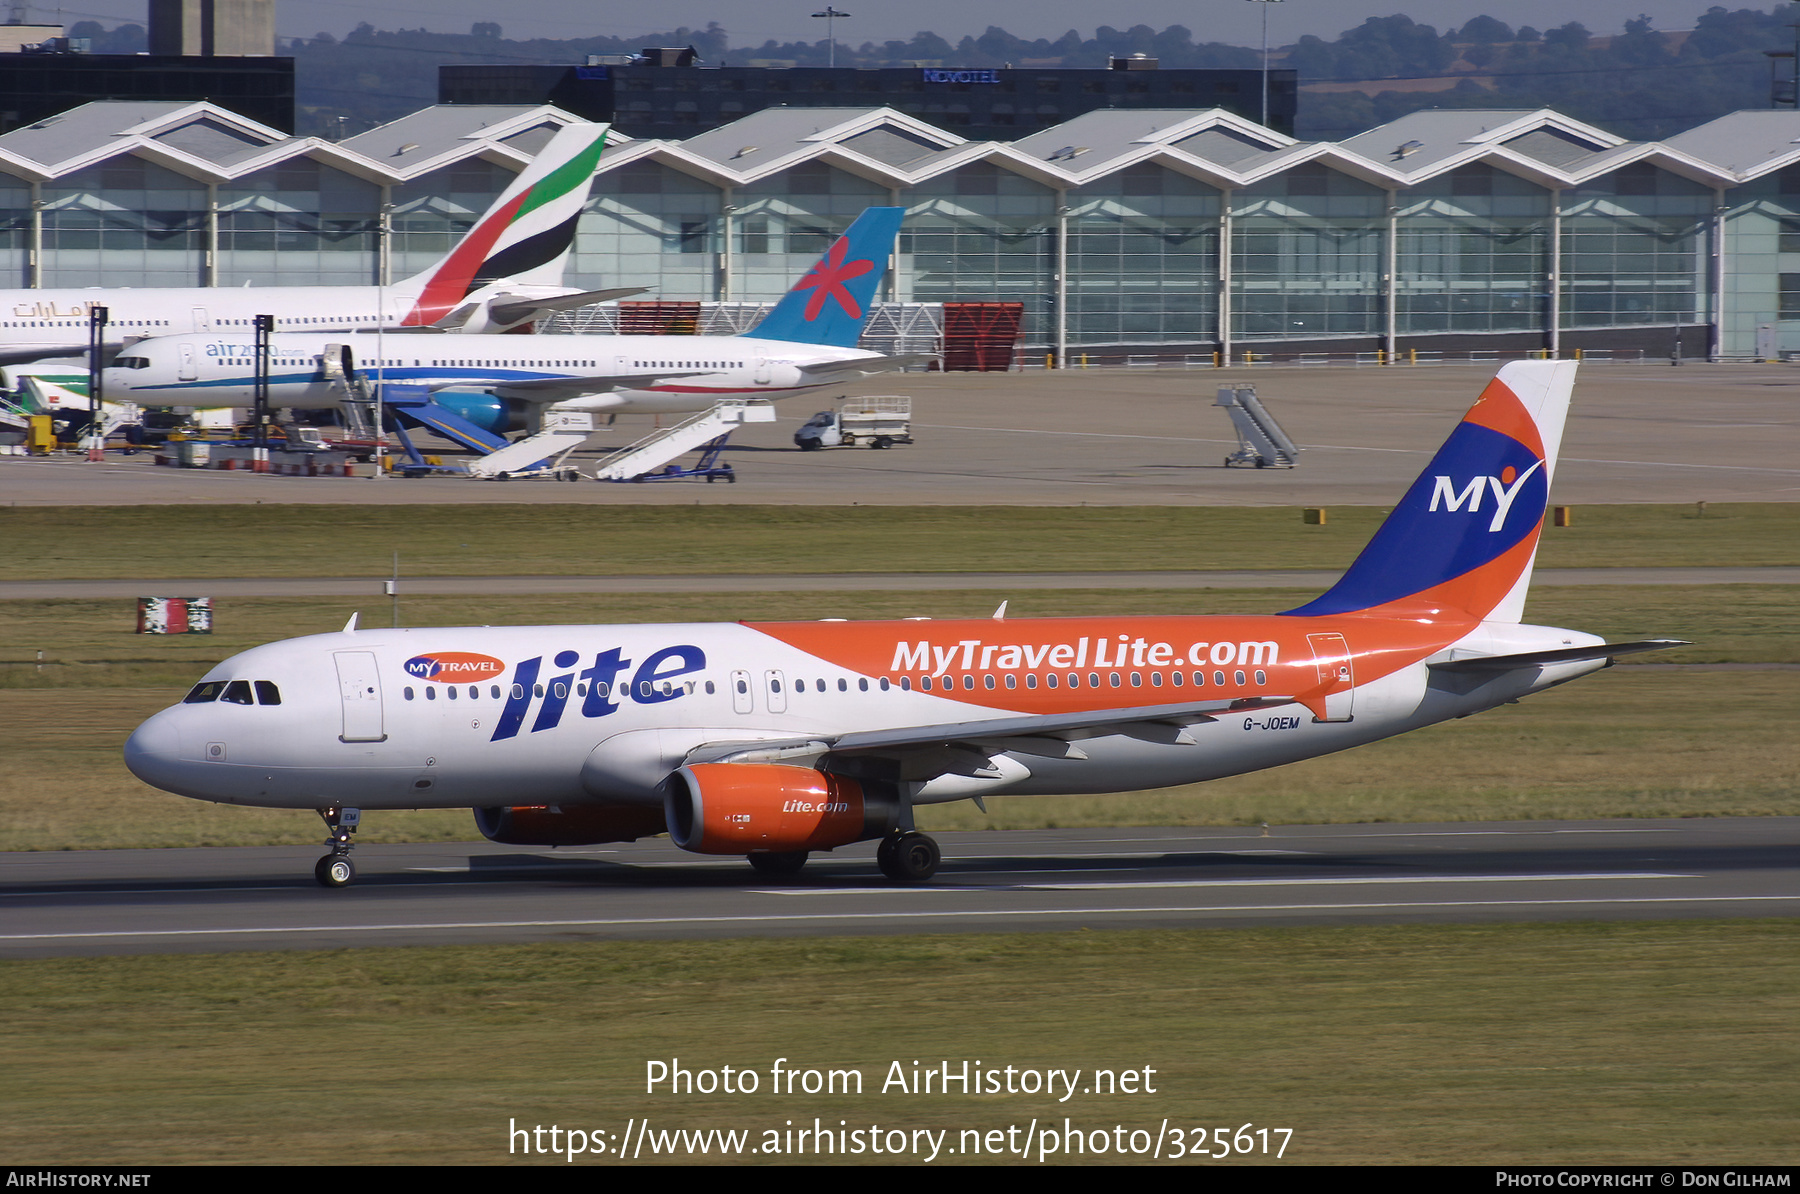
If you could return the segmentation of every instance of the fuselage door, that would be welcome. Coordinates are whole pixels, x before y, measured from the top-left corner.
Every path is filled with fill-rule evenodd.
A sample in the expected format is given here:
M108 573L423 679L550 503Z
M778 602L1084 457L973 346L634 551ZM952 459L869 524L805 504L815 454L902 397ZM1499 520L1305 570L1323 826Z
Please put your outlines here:
M766 358L757 357L754 364L753 383L759 385L767 385L771 383L772 377L770 364Z
M193 332L209 332L213 330L208 309L203 307L192 307L193 327Z
M194 344L183 342L178 344L178 380L188 381L197 380L197 359Z
M384 742L383 713L379 677L375 655L371 652L346 651L334 653L342 697L343 725L341 740L345 742Z
M734 711L739 714L750 714L753 710L753 696L750 672L743 670L733 670L730 675Z
M787 703L786 682L784 672L777 670L766 670L765 675L765 686L768 711L772 713L785 713Z
M1306 636L1313 653L1318 682L1326 687L1325 705L1326 716L1320 720L1328 722L1345 722L1353 720L1354 680L1354 660L1343 635L1335 633L1314 633Z

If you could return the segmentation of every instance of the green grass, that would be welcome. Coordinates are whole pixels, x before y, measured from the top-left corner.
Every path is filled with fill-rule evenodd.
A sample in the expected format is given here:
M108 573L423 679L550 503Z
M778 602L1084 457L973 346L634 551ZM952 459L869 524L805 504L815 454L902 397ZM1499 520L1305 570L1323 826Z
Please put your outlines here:
M0 1047L9 1075L0 1088L0 1153L16 1164L504 1164L510 1122L622 1133L632 1118L671 1128L783 1129L786 1124L945 1130L1074 1125L1087 1129L1291 1127L1287 1163L1606 1164L1791 1164L1800 1159L1799 934L1793 920L1748 922L1376 927L579 944L41 960L0 964ZM1152 1069L1155 1094L1071 1097L879 1094L890 1066L965 1060L986 1067ZM645 1094L646 1062L676 1058L687 1068L751 1067L760 1075L757 1095ZM765 1075L784 1056L790 1066L860 1070L863 1095L776 1095Z
M11 579L254 576L388 576L398 550L404 575L537 575L937 571L1344 568L1363 547L1387 511L1371 507L1333 507L1325 527L1303 526L1298 508L986 507L620 506L534 504L527 506L236 505L212 506L0 508L0 542L7 543ZM1539 562L1548 567L1787 565L1800 563L1800 504L1710 504L1701 518L1692 504L1579 507L1573 527L1546 533Z

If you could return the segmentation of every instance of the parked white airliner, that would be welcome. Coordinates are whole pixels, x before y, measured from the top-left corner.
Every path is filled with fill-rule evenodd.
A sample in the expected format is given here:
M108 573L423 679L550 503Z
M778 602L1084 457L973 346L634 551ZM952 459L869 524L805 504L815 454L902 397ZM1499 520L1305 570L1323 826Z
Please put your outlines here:
M563 270L609 126L586 124L562 127L442 261L414 277L386 286L351 286L35 289L0 291L0 365L82 356L88 351L89 311L99 306L107 309L106 343L110 349L146 337L193 333L252 333L256 314L273 315L277 331L346 332L385 327L488 333L507 330L553 312L640 292L640 288L581 293L562 286Z
M149 718L124 747L129 769L152 786L203 800L320 811L331 845L315 872L327 887L351 882L350 836L364 809L470 807L486 837L515 844L594 844L668 832L680 847L705 854L745 854L761 872L793 872L812 851L878 838L881 870L898 881L928 879L940 861L936 843L913 828L916 806L995 794L1099 793L1192 783L1322 755L1486 709L1602 669L1615 655L1676 645L1672 639L1616 644L1576 631L1520 624L1576 366L1569 362L1520 362L1502 368L1339 583L1305 606L1270 616L1085 617L989 620L357 629L281 642L240 653L211 669L182 702Z
M926 358L894 357L856 347L892 253L904 208L869 207L756 326L742 335L360 336L348 344L356 367L369 382L429 387L444 407L494 433L530 424L529 407L612 412L700 411L726 398L779 396L860 380ZM147 406L243 406L254 402L256 378L251 339L240 335L185 335L145 340L119 356L105 376L108 395ZM344 336L294 333L272 337L268 399L273 407L312 409L339 407L349 394L336 369L326 368L331 344L346 344Z

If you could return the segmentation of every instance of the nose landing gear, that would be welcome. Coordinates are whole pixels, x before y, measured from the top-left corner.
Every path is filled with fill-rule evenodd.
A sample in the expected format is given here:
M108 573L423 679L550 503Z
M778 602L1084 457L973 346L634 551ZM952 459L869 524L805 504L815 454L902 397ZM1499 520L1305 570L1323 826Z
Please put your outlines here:
M320 885L329 888L340 888L350 885L355 879L355 867L348 855L353 847L352 836L360 821L360 809L329 807L316 810L326 824L328 833L326 843L331 852L319 859L314 869L315 878Z

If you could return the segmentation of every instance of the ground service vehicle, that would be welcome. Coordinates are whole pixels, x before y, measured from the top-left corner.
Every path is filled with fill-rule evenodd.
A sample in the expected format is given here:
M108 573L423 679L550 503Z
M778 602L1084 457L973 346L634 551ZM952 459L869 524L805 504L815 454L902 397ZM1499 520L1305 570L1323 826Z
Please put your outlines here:
M838 408L817 413L795 433L794 442L803 450L862 445L879 449L912 442L910 434L911 400L909 396L880 395L841 399Z

